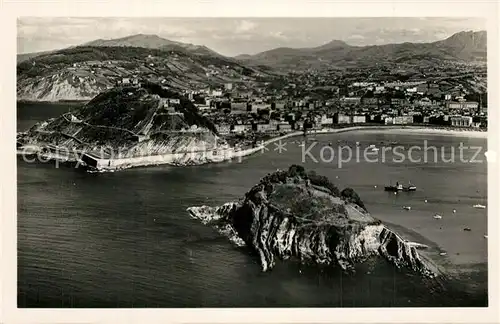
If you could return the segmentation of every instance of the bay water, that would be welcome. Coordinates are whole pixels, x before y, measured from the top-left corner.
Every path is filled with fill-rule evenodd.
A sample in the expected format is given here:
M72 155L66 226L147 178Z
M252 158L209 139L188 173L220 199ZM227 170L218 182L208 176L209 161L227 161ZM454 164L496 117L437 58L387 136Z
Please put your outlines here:
M458 151L460 145L475 148L464 150L462 160L469 160L475 155L476 147L486 151L486 139L369 130L315 136L316 142L299 137L286 140L279 146L270 143L267 150L239 161L188 167L159 166L131 169L113 173L88 173L72 167L50 163L27 163L18 155L17 179L18 307L344 307L487 306L487 209L473 208L475 204L487 205L487 164L461 161ZM396 269L384 262L369 270L362 268L354 274L347 274L335 269L321 269L282 261L270 272L262 273L257 259L244 248L237 248L214 230L190 218L185 208L203 205L215 206L239 199L265 175L279 168L287 168L292 164L299 164L329 178L341 189L351 187L358 193L371 214L385 222L409 239L431 246L442 254L433 254L431 259L455 277L453 284L444 289L433 289L420 278ZM390 151L385 158L375 162L354 158L339 165L338 158L332 159L330 153L339 154L339 145L355 148L358 141L361 148L373 144L381 146L394 142L405 147L405 153L412 147L422 147L426 145L442 149L446 158L457 157L452 163L442 159L423 161L423 152L414 149L412 156L421 162L395 161ZM18 131L25 130L37 122L76 108L71 104L18 104L17 121ZM384 191L383 186L397 182L405 184L410 181L417 186L417 191L396 194ZM484 161L484 154L474 158Z

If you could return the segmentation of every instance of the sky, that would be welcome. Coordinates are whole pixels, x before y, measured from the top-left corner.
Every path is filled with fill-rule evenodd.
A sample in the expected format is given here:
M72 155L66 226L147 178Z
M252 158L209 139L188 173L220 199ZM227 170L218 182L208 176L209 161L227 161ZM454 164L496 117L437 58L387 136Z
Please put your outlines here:
M170 40L206 46L219 53L228 56L235 56L241 54L253 54L279 47L291 47L295 48L320 46L332 40L342 40L351 45L375 45L408 42L429 42L443 39L457 32L467 30L486 30L486 21L481 18L300 18L158 18L154 17L140 18L115 18L109 17L89 18L85 17L65 18L39 17L23 17L18 19L17 43L18 53L27 53L58 49L81 44L97 39L112 39L137 34L154 34Z

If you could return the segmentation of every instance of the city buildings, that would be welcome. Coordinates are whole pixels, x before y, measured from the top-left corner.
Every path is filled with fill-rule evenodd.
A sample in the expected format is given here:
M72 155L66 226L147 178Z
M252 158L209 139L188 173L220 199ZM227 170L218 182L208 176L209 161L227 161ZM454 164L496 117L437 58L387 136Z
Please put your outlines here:
M477 102L462 101L458 102L451 101L446 103L446 108L449 109L453 109L462 110L466 109L473 110L477 110L479 106L479 103Z
M451 126L458 127L471 127L473 120L474 119L470 116L450 116Z

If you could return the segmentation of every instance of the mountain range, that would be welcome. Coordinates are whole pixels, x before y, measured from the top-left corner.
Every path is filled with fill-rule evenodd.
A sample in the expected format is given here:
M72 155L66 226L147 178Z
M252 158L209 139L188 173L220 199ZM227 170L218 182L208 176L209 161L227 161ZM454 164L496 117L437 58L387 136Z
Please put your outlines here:
M121 78L135 76L182 90L216 86L220 86L228 82L236 82L251 90L253 87L252 82L278 74L309 69L322 69L365 66L370 68L380 63L389 64L408 64L416 66L433 65L448 61L459 61L463 62L486 61L487 51L486 31L474 32L459 32L446 39L430 43L410 43L364 46L353 46L339 40L334 40L326 44L311 48L279 48L252 55L226 57L202 45L187 44L168 40L155 35L139 34L121 38L108 40L99 39L82 45L54 51L18 55L17 76L17 88L18 100L42 101L75 100L89 100L102 91L110 88Z
M283 47L277 48L252 55L244 54L234 57L234 59L253 65L263 65L273 67L286 67L295 68L309 63L332 64L369 62L389 61L402 62L423 59L474 61L485 61L487 53L487 31L462 31L443 40L427 43L408 43L361 46L354 46L340 40L335 40L320 46L308 48L289 48ZM162 50L182 50L193 54L219 56L223 56L205 46L172 41L155 35L145 34L138 34L115 39L99 39L80 45L92 47L137 47ZM18 54L18 63L45 54L49 54L55 51L46 51L44 52Z
M338 66L349 64L355 65L360 64L369 65L381 62L408 63L417 63L422 60L433 61L453 60L460 61L486 61L487 51L487 40L486 31L463 31L455 34L443 40L429 43L409 43L363 46L352 46L340 40L334 40L321 46L310 48L278 48L252 55L242 55L235 57L248 64L255 65L265 65L277 68L288 68L296 69L302 67Z

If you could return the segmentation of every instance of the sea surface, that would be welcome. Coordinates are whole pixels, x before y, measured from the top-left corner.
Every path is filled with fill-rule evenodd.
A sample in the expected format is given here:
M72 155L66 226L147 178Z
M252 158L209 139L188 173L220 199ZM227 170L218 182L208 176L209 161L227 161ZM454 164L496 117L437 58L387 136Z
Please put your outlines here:
M309 137L304 147L300 147L301 136L283 142L281 151L272 143L265 152L234 162L191 167L162 166L131 169L113 173L87 173L69 166L57 166L53 163L27 163L18 155L18 216L18 307L346 307L487 306L487 209L472 208L476 204L487 205L487 166L485 161L486 139L436 135L419 135L388 131L363 131L316 136L317 143ZM449 285L435 286L417 276L395 269L383 261L369 269L361 266L355 274L347 274L335 269L323 269L286 262L280 263L270 272L262 273L258 260L243 248L237 248L214 230L190 218L185 208L203 205L215 206L241 198L261 177L280 168L287 168L292 164L300 164L330 178L339 188L353 187L373 215L387 223L408 239L430 245L444 255L433 254L431 259L454 278ZM17 121L18 131L25 130L38 122L75 108L73 104L18 104ZM363 149L372 143L381 148L384 142L404 146L405 160L388 151L382 162L382 150L368 156L369 162L363 156ZM419 188L416 192L394 194L383 191L383 186L397 182L406 184L410 181ZM344 146L342 158L347 159L347 145L354 151L359 141L362 155L338 165L339 145ZM437 147L437 160L429 153L425 164L423 152L410 147ZM463 162L471 159L478 149L464 149L461 157L458 149L461 144L466 147L480 147L483 151L474 159L483 163ZM442 161L441 147L447 160L454 155L454 162ZM441 219L432 218L436 214L442 215ZM331 160L331 148L336 156ZM402 206L412 206L409 212Z

